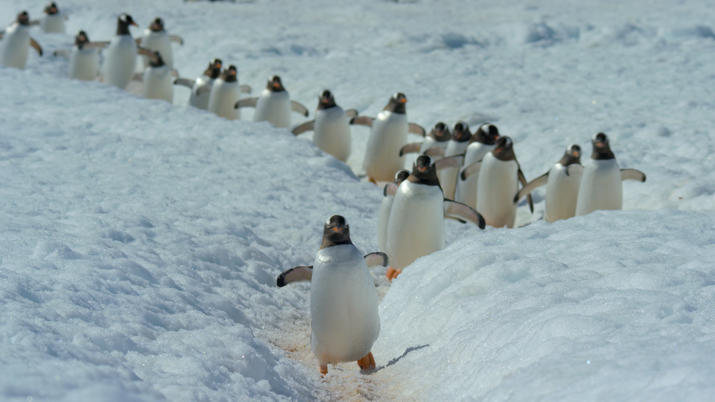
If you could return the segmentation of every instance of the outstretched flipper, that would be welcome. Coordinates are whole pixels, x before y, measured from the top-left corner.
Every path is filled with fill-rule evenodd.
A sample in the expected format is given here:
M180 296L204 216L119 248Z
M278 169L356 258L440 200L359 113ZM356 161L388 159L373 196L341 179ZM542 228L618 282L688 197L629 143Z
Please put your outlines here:
M258 99L258 97L250 97L252 98L247 98L241 99L235 103L234 108L237 109L243 107L256 107Z
M439 146L434 146L424 151L423 154L432 157L430 158L439 157L444 157L445 153L445 149Z
M350 124L353 125L362 125L370 127L372 127L373 122L374 118L366 116L356 116L350 120Z
M291 107L292 111L302 114L306 117L310 116L309 115L309 112L307 108L303 105L298 102L291 100Z
M294 128L293 128L291 132L296 136L301 134L305 132L314 130L314 128L315 120L311 120L300 124Z
M244 93L251 93L252 91L252 89L250 85L240 85L239 88L239 92Z
M642 182L646 181L646 174L636 169L621 169L620 171L621 175L621 179L622 181L627 180L634 180Z
M170 41L175 42L183 46L184 42L183 38L178 35L170 34L168 37Z
M460 154L446 157L434 162L436 170L441 170L447 168L458 168L462 165L464 158L464 154Z
M443 204L445 217L469 221L476 224L480 229L484 229L486 224L483 216L474 209L467 205L453 200L445 199Z
M177 85L184 86L188 88L193 88L195 81L187 78L177 78L174 80L174 84Z
M141 55L149 57L154 55L154 52L146 48L140 46L138 47L137 48L137 53Z
M517 161L518 172L517 170L518 178L519 180L522 185L522 188L525 187L528 183ZM535 212L534 211L533 201L532 196L528 193L527 198L530 210L531 213Z
M423 137L427 136L426 135L426 130L421 126L419 124L410 122L409 124L408 122L408 133L411 133L420 135Z
M109 46L110 42L108 41L93 41L87 43L83 45L83 48L92 48L103 49Z
M33 38L30 38L30 45L36 50L40 57L41 56L43 55L43 51L41 47L37 41Z
M350 119L357 117L359 113L356 109L347 109L349 110L345 110L345 115Z
M383 196L387 196L389 195L394 196L396 193L398 189L398 185L394 183L387 183L384 187L383 192Z
M549 171L528 183L527 185L522 187L522 188L515 196L513 201L516 203L522 198L531 193L535 189L546 184L548 179Z
M383 266L388 266L389 260L387 255L383 252L372 252L364 256L364 259L368 267Z
M276 283L278 287L283 287L290 283L297 282L306 281L310 281L312 278L312 271L313 265L309 266L298 266L287 270L280 274L277 278Z
M404 154L415 153L419 152L420 149L422 144L421 142L412 142L414 143L409 143L403 146L402 147L399 152L399 156L403 156Z
M58 57L63 57L69 59L71 54L70 55L70 51L66 49L61 49L53 51L53 56Z
M460 175L460 179L463 181L467 179L467 178L475 173L480 170L482 161L476 161L478 162L474 162L469 165L464 167L461 171Z

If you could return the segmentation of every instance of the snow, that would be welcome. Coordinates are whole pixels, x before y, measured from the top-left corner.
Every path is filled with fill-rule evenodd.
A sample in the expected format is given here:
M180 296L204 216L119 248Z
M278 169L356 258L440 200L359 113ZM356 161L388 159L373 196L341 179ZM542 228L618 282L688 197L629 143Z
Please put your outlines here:
M715 138L711 132L715 107L713 9L706 1L618 2L614 1L482 2L450 0L339 2L324 0L298 5L286 0L245 2L93 1L67 0L57 5L68 15L66 36L30 31L46 51L42 59L31 51L25 71L0 67L0 296L0 400L307 400L311 399L646 400L712 400L715 344ZM175 65L184 77L195 78L215 56L239 67L239 79L257 94L271 74L280 74L292 98L314 109L319 92L329 87L339 105L374 116L397 90L408 95L408 119L429 128L439 121L493 122L515 141L516 156L529 180L545 172L560 158L566 145L577 142L589 155L591 135L606 131L620 165L645 171L647 183L624 182L624 211L606 211L551 224L543 223L543 189L535 191L535 216L520 205L516 229L477 229L448 220L446 249L418 260L389 286L383 278L384 269L374 271L381 296L381 334L373 349L379 370L362 376L355 363L339 365L322 380L309 347L309 283L276 289L274 279L283 269L313 261L326 217L338 212L347 218L355 244L365 253L376 250L377 213L383 192L358 178L369 131L353 127L353 154L345 165L313 147L309 137L251 122L250 110L232 122L186 106L188 89L175 87L174 105L144 99L105 85L66 79L68 61L50 56L53 50L69 48L78 29L85 29L92 40L110 39L120 12L130 12L143 30L154 17L163 17L168 32L182 35L186 45L174 47ZM38 19L42 10L35 1L0 2L0 20L10 22L22 8Z

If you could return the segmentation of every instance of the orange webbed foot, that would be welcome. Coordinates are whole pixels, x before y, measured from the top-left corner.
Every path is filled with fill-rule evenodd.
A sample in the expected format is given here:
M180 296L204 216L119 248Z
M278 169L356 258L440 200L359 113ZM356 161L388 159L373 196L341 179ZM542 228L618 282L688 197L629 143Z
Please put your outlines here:
M403 271L400 269L395 269L392 267L388 267L387 271L386 272L386 276L389 281L391 281L397 277Z
M373 178L372 177L368 177L368 181L376 185L377 185L377 181Z
M374 370L376 368L376 364L373 356L371 352L370 352L362 358L357 361L358 364L361 369L361 370L366 371Z
M323 365L321 363L319 370L322 376L323 376L327 375L328 371L328 369L327 364Z

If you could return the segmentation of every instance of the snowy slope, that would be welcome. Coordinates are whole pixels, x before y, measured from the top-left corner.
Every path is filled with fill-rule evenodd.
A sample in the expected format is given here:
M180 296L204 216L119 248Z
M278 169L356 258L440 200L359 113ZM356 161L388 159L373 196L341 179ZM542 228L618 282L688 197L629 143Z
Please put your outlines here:
M536 177L558 160L567 144L578 143L590 150L589 138L599 130L607 132L621 166L643 169L649 181L624 184L624 212L600 213L551 225L539 222L517 230L477 230L448 221L448 248L416 262L388 289L381 280L383 330L374 349L380 370L371 376L359 376L356 365L344 365L321 382L308 349L307 284L276 290L273 279L282 269L311 261L319 244L322 221L335 212L347 216L356 244L365 252L374 250L379 189L357 180L368 130L354 128L354 154L346 166L319 152L309 141L259 123L231 122L185 107L188 91L177 87L174 105L144 100L104 85L65 80L67 61L31 53L26 71L0 68L0 247L0 298L4 310L0 331L0 399L85 400L209 400L342 398L561 399L712 399L714 329L713 292L714 271L715 138L711 132L715 113L715 12L706 1L621 2L609 1L568 2L372 1L362 3L323 1L299 4L286 0L227 3L128 0L86 2L71 0L58 4L69 16L66 36L32 31L47 53L71 46L74 32L84 28L95 41L111 37L118 12L130 12L143 29L156 15L164 18L168 31L184 36L185 46L174 48L176 65L183 76L196 77L214 56L239 66L240 81L260 91L269 75L279 73L293 98L314 109L319 91L330 87L339 104L374 116L394 91L407 93L409 118L427 127L438 121L493 121L516 141L516 153L528 178ZM11 21L23 7L36 19L42 11L35 1L0 2L0 21ZM537 191L537 214L520 207L519 223L537 220L543 208L542 191Z

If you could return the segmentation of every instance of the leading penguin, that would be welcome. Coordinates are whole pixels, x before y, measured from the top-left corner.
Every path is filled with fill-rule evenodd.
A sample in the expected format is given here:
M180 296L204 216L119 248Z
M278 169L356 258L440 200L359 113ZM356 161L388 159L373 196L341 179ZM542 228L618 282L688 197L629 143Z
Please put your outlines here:
M495 148L496 141L499 137L499 132L497 126L487 123L479 127L472 136L465 152L464 166L468 166L476 162L481 162L485 155ZM479 171L472 173L466 180L457 180L455 195L455 200L466 204L473 208L477 208L477 200L478 196L477 192Z
M351 151L351 136L349 124L349 120L357 115L356 109L350 109L346 111L336 104L333 94L326 88L319 97L317 109L315 113L315 119L303 123L295 127L291 132L296 136L311 130L314 132L313 137L313 142L322 150L327 153L344 162L347 161Z
M585 215L595 210L622 210L622 180L629 180L646 181L646 175L641 171L634 169L620 169L613 153L610 148L609 141L607 135L601 132L596 134L592 139L593 151L590 160L584 168L579 190L576 211L577 216Z
M580 162L581 149L578 145L574 144L568 147L562 157L549 171L533 180L523 187L515 197L515 202L531 192L535 189L546 184L546 194L544 220L551 222L558 220L572 218L575 214L578 194L583 168Z
M129 26L137 26L133 19L129 14L123 13L117 18L117 24L116 35L112 38L104 52L104 59L101 70L102 80L106 83L124 89L130 81L134 74L138 48L129 30Z
M0 55L0 61L3 66L24 69L28 58L28 50L31 45L41 57L43 53L41 46L29 35L30 23L29 15L26 11L22 11L16 18L16 21L7 28L0 35L2 51Z
M387 231L387 253L390 259L390 267L385 274L390 281L398 276L404 268L418 258L444 248L444 220L448 217L454 217L462 221L469 221L476 224L482 230L485 226L485 220L478 212L466 205L445 198L437 176L437 167L432 162L430 157L426 155L420 155L415 162L411 173L408 178L401 183L397 189L390 213Z
M292 268L280 274L277 280L277 286L282 287L291 282L304 281L311 281L311 349L318 359L321 374L326 376L329 364L356 360L361 370L374 370L376 365L371 349L379 334L380 324L378 309L378 298L373 279L368 270L368 265L387 265L387 258L384 253L373 253L363 256L350 240L349 226L343 216L333 214L324 225L322 243L312 266L301 266Z
M383 110L374 118L366 116L359 116L351 120L351 124L364 125L372 127L368 141L363 163L363 167L369 180L374 183L378 181L391 181L397 171L403 168L404 163L403 158L400 154L400 150L407 141L407 133L410 132L425 136L425 129L416 124L407 122L406 107L407 99L404 94L398 92L392 96Z
M291 126L291 110L303 114L306 118L309 114L306 107L299 103L290 99L290 95L283 85L281 79L278 75L274 75L269 79L265 88L259 97L254 97L242 99L235 103L234 107L238 109L242 107L255 107L253 121L267 121L276 127L287 128Z

